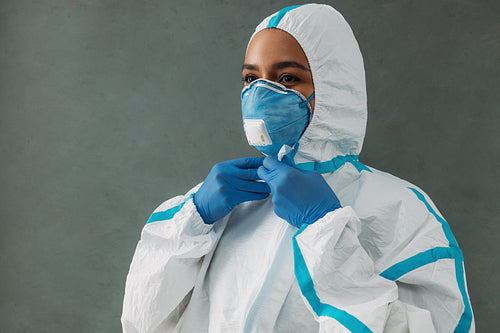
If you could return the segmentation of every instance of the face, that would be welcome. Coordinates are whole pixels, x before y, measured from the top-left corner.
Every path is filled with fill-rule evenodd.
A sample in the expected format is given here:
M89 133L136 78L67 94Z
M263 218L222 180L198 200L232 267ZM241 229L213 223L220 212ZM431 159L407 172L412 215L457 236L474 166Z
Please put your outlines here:
M305 98L309 98L314 91L313 79L306 55L297 41L291 35L284 31L279 29L265 29L257 33L251 41L248 47L242 70L242 74L245 87L253 81L261 78L280 83L286 87L300 92ZM310 101L311 108L314 112L314 104L315 98Z

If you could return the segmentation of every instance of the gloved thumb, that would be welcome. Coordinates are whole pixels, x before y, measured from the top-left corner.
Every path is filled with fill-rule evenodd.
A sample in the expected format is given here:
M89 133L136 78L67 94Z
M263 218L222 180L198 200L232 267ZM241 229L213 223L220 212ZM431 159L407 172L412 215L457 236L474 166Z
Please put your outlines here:
M257 174L260 178L266 182L269 178L272 172L263 166L260 166L257 170Z

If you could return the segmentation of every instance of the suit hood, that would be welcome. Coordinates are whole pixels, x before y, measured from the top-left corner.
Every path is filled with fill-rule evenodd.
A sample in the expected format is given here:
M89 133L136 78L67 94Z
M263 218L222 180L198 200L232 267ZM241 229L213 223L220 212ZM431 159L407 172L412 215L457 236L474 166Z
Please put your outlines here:
M309 62L314 84L315 94L315 102L314 113L310 123L301 138L292 156L296 165L305 169L315 169L321 172L327 164L339 159L347 159L356 162L361 150L366 128L367 114L367 101L364 64L358 44L349 25L340 13L329 5L308 4L297 6L287 7L265 18L256 28L250 40L261 30L271 28L277 28L285 31L295 38L302 48Z

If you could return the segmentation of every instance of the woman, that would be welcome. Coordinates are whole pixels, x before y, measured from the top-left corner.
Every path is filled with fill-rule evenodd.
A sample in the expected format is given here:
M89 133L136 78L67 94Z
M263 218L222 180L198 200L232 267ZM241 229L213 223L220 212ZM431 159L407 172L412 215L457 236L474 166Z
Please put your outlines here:
M311 4L286 8L263 20L250 40L243 67L242 109L245 132L250 143L268 156L264 158L247 158L218 163L203 182L185 195L172 198L158 207L144 228L127 277L122 322L124 332L465 332L474 331L474 321L467 293L462 255L447 223L424 192L408 182L361 164L358 160L366 125L366 94L363 62L357 43L349 26L337 11L326 5Z

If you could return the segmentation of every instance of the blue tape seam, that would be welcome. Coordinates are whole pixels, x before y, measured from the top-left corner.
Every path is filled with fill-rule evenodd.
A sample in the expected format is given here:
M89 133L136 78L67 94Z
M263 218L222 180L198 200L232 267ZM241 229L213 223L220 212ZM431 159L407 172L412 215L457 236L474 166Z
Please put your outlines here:
M444 220L441 216L436 213L432 207L428 202L423 194L416 189L414 188L409 187L410 190L414 192L414 193L420 201L422 201L428 210L441 224L446 237L450 244L450 246L459 249L458 245L456 241L446 220Z
M352 332L366 333L370 333L372 332L367 326L354 316L345 311L328 304L322 303L319 298L314 288L314 283L308 269L297 242L296 237L302 233L308 225L304 224L293 237L294 271L298 284L303 296L304 296L317 316L327 316L333 318L345 327Z
M303 6L304 5L294 5L296 6L292 6L286 7L277 12L270 20L267 26L267 28L276 28L279 23L286 13L296 8Z
M455 269L457 278L457 282L462 296L465 308L460 319L458 324L453 333L464 333L469 332L472 322L472 311L470 303L466 293L464 275L463 263L463 259L461 260L455 260Z
M429 212L435 217L438 222L442 225L443 231L450 245L449 247L438 247L424 251L393 265L380 274L383 277L394 281L406 274L425 265L435 262L441 259L453 259L455 262L455 270L457 283L462 297L463 302L465 307L458 324L454 331L456 333L469 332L472 321L472 311L470 303L466 293L463 266L463 255L456 241L446 220L439 215L432 207L421 192L414 188L408 187L426 207Z
M437 261L441 259L456 259L461 260L461 254L455 249L448 247L437 247L419 253L398 263L393 265L384 271L379 275L387 279L394 281L398 279L402 276L414 270L423 266Z
M361 321L352 315L345 311L328 304L322 303L316 293L313 282L297 242L296 237L305 230L308 224L304 224L293 237L294 271L301 292L315 312L317 316L327 316L333 318L352 332L368 333L372 331ZM338 156L329 161L323 162L307 162L294 165L303 170L315 170L321 173L327 173L335 171L348 162L352 164L360 172L364 170L372 172L370 169L357 160L359 155L347 155L343 156ZM292 161L298 149L298 143L290 154Z
M418 268L441 259L454 259L455 263L456 278L465 307L458 324L454 331L456 333L468 332L471 326L472 318L472 312L465 288L463 264L463 256L453 235L447 222L435 212L425 198L424 195L415 189L409 188L416 194L417 198L423 202L428 210L441 223L444 232L451 246L449 247L437 247L420 253L390 267L380 274L383 277L394 281L406 274ZM314 285L297 242L296 237L304 231L308 224L304 224L293 237L294 269L296 278L302 293L318 316L327 316L335 319L346 328L352 332L372 332L369 328L358 319L345 311L321 302L314 289Z
M350 163L360 172L364 170L369 172L373 172L366 166L358 161L359 155L345 155L343 156L335 156L332 160L323 162L308 162L300 163L296 164L296 167L303 170L315 170L321 173L328 173L333 172L340 168L346 163Z
M151 215L146 224L154 222L172 219L177 212L179 212L187 201L194 197L194 193L192 193L180 204L176 206L170 208L164 211L156 212Z

